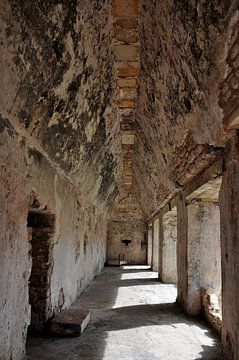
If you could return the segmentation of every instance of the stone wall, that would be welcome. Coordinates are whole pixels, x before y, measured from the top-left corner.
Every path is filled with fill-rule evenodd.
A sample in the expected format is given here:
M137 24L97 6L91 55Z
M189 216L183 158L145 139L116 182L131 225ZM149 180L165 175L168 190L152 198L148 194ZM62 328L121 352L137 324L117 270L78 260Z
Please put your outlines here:
M199 315L202 311L202 289L213 289L220 298L221 291L221 259L220 236L220 220L219 207L213 203L208 203L196 201L187 205L179 204L178 209L178 264L178 301L189 315ZM183 207L184 211L180 211Z
M29 292L28 285L31 269L30 241L27 229L27 221L30 201L32 190L37 195L41 208L55 215L55 230L52 242L53 251L52 258L53 265L50 282L49 299L51 311L48 316L64 307L69 307L89 282L102 268L105 262L107 225L106 212L89 203L79 195L78 189L73 186L56 172L45 158L36 150L28 147L23 139L17 136L13 129L5 127L0 134L1 149L0 154L0 181L1 185L0 218L0 318L0 358L5 360L12 359L20 359L24 356L27 330L30 320Z
M125 221L113 221L109 222L108 229L107 258L109 260L118 260L119 256L121 260L125 260L129 264L146 264L146 259L147 239L146 241L147 228L144 222L139 220L129 221ZM126 243L128 239L130 242ZM123 241L126 240L126 242Z
M122 261L123 254L126 261L130 264L145 264L147 260L147 225L145 215L142 211L141 207L135 194L129 193L123 188L116 200L115 205L112 210L110 217L110 221L108 226L107 255L107 260L118 260L120 254ZM131 240L131 242L127 245L121 240Z
M226 61L226 75L223 81L220 86L219 103L223 110L224 120L224 125L226 129L229 125L229 128L233 128L238 129L239 125L239 112L238 108L239 98L238 90L239 82L238 78L239 64L239 15L237 11L231 19L231 36L230 41L227 46L228 50Z
M239 234L239 219L238 215L239 211L238 207L239 201L239 175L238 136L235 136L233 140L228 145L227 150L226 167L220 192L219 201L221 213L221 235L222 257L222 340L226 359L239 360L239 344L238 340L239 318L238 307L239 291L238 282L239 264L238 260L239 244L238 240Z
M28 201L24 191L25 183L23 183L22 172L16 165L16 155L19 149L13 147L12 157L5 158L1 153L1 169L0 174L1 190L0 195L1 199L0 204L0 298L0 331L1 335L0 340L0 357L5 360L14 359L22 359L25 352L25 344L27 329L30 319L29 297L28 290L28 282L30 274L31 262L29 255L30 246L28 241L27 226ZM3 144L3 136L1 140Z
M88 196L88 201L96 203L113 201L117 191L115 176L119 159L117 155L120 150L116 140L112 143L111 138L119 135L119 125L113 121L114 117L114 58L112 50L112 25L111 6L107 0L93 0L90 7L87 1L56 2L22 1L8 0L0 3L0 31L1 43L0 66L5 69L1 76L0 103L1 123L9 122L19 134L26 138L28 143L43 154L52 164L63 172L70 180L79 186L80 191Z
M51 213L55 218L54 234L51 239L51 255L53 266L50 272L49 304L50 314L70 305L104 264L107 238L108 242L108 257L117 259L120 253L130 263L146 263L146 220L160 205L177 191L179 196L177 229L178 235L178 301L187 310L190 281L197 294L199 286L211 286L207 276L208 264L198 259L205 256L204 250L214 251L211 243L201 248L200 231L211 238L213 234L201 227L202 219L191 203L192 215L188 214L184 189L203 174L215 160L224 155L225 144L231 135L227 130L227 125L238 129L238 10L238 0L213 2L201 1L114 0L70 1L5 0L0 2L0 64L1 70L0 105L0 201L0 334L0 357L5 360L21 358L24 354L24 347L30 316L28 282L31 270L30 233L26 232L30 197L35 193L41 210ZM224 300L223 342L228 354L238 358L237 333L237 291L233 287L237 280L237 263L234 258L237 251L237 197L238 154L234 148L233 157L228 160L221 193L222 245ZM159 263L161 220L153 223L153 269L158 270ZM127 245L121 240L132 240Z
M163 282L170 283L177 283L177 213L175 209L167 213L163 216L162 223L162 230L161 234L162 238L161 251L161 259L160 263L162 264L159 270L159 274L160 278Z
M221 84L227 75L228 66L225 61L232 43L232 37L235 38L237 0L228 2L211 2L209 7L207 1L197 1L191 0L186 2L169 0L163 1L153 1L141 0L139 26L141 69L138 79L138 86L139 90L136 107L137 143L135 154L135 171L137 179L137 185L141 194L141 203L145 211L151 213L175 190L185 186L214 161L217 156L223 151L227 134L223 129L222 125L224 118L219 97L221 90ZM236 66L236 59L227 61L233 69L230 76L234 77ZM230 93L236 102L236 91L230 84Z
M219 207L212 203L197 202L187 206L188 216L188 312L192 314L198 313L202 310L201 293L201 288L212 288L219 297L221 293L221 259L220 236L220 218Z
M107 216L117 194L118 185L116 178L119 162L119 124L114 122L114 57L112 49L112 25L111 6L107 0L92 1L90 7L88 1L52 2L6 0L0 3L0 39L1 43L0 64L2 69L0 95L0 183L1 187L0 222L0 293L0 358L6 360L23 358L27 328L30 321L30 315L28 282L31 270L30 239L27 232L27 220L31 193L36 194L41 209L55 215L55 225L54 234L51 240L52 262L49 296L49 316L63 307L69 307L89 282L101 269L105 263L107 228Z

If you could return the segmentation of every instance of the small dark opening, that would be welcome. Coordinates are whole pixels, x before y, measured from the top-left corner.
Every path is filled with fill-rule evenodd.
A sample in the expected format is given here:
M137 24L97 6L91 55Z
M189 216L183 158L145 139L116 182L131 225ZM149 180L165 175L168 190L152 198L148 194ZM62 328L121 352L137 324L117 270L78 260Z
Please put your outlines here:
M31 209L28 214L28 227L36 228L53 227L54 227L55 218L53 214L48 213L45 211L35 210Z
M133 241L131 240L125 239L120 241L122 241L122 243L123 243L127 246Z

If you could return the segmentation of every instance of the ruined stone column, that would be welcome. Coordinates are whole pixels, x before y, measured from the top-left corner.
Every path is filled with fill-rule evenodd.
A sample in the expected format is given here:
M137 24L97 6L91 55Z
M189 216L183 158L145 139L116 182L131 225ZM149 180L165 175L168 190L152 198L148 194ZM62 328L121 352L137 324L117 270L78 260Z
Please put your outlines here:
M239 332L239 250L239 167L238 144L238 140L228 148L229 157L226 160L226 170L223 177L219 200L221 219L221 237L222 259L222 337L222 341L225 353L225 358L237 360L239 359L239 342L238 338Z
M147 264L150 266L152 266L152 224L153 223L149 224L148 229L148 238L147 255Z
M153 225L153 253L152 258L153 256L152 263L152 267L153 271L158 271L159 269L159 218L158 218L154 220Z
M177 214L176 209L171 211L170 211L163 216L162 221L162 230L160 231L161 245L161 261L159 261L160 265L160 278L163 282L168 283L177 283Z
M178 256L179 266L179 293L178 300L188 314L195 316L199 315L202 310L201 288L210 288L214 290L217 295L220 295L221 289L221 272L220 227L220 219L219 208L217 204L209 202L204 202L195 200L186 207L181 205L183 212L184 219L182 219L182 215L178 214L179 231L178 235L179 243L178 247L181 260ZM181 228L186 226L186 230ZM181 247L187 247L184 249Z

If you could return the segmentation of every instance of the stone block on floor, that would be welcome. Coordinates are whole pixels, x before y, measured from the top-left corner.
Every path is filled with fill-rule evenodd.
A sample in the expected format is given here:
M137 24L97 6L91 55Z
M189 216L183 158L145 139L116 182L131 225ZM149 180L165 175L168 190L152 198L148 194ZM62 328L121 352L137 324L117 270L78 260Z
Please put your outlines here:
M52 320L50 328L50 333L54 335L71 336L80 336L84 331L88 324L90 320L90 312L86 310L83 311L78 309L67 309L69 310L64 310L62 311Z

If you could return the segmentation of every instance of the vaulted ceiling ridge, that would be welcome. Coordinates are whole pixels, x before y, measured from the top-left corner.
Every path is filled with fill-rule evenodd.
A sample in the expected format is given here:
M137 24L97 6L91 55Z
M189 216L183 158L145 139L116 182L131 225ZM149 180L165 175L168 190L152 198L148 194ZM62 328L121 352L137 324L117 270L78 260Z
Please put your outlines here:
M139 0L113 0L113 29L114 33L113 48L115 59L116 89L116 99L117 103L118 117L120 124L122 151L123 172L122 177L122 182L123 188L128 193L133 193L134 178L133 163L135 140L135 108L137 92L137 80L139 72L140 63L139 54L139 36L138 32L139 20Z

